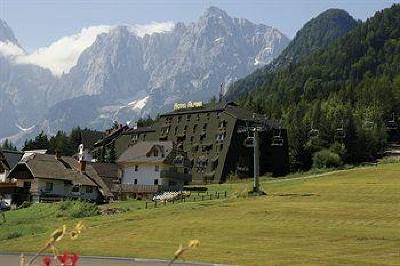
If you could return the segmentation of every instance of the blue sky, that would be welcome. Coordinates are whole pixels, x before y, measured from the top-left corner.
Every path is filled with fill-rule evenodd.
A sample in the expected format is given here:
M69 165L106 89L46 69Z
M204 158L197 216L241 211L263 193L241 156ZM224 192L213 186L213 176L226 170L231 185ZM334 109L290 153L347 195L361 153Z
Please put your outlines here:
M167 21L180 22L195 22L208 6L216 6L225 10L232 16L247 18L254 22L267 24L275 27L292 38L305 22L327 9L333 7L345 9L356 18L364 20L372 15L377 11L400 1L378 0L289 0L209 0L205 1L199 0L84 0L0 0L0 17L5 20L12 28L21 44L28 50L33 50L40 47L46 46L64 36L79 32L84 27L95 25L142 24Z

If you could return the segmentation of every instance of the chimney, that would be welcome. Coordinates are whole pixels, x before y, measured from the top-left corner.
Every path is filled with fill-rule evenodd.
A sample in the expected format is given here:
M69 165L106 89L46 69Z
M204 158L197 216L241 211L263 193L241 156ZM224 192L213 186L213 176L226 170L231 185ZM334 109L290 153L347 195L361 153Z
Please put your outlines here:
M86 170L86 161L82 160L80 162L79 160L80 168L81 169L79 169L81 173L84 173Z
M55 159L57 160L61 160L62 155L61 154L59 151L55 151Z

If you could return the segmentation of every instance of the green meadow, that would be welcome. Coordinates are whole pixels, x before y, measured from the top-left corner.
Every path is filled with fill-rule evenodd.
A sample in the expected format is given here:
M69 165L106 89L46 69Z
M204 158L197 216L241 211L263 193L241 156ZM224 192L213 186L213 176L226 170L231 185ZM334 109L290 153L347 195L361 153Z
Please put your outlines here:
M0 225L0 251L33 252L40 249L54 230L64 224L71 226L82 220L88 229L77 240L73 241L67 238L59 243L58 247L63 250L77 251L83 255L117 256L168 259L172 257L179 244L194 239L200 240L200 247L185 253L184 259L191 261L221 263L239 265L400 265L400 164L383 164L376 167L359 168L324 173L312 176L302 175L284 179L263 179L262 187L269 195L258 197L247 197L246 192L251 186L251 181L209 186L209 192L228 191L228 198L203 201L170 204L156 208L145 209L143 201L128 201L111 203L106 207L116 207L126 209L124 213L108 216L95 216L81 219L60 215L58 204L36 204L29 208L7 212L7 222Z

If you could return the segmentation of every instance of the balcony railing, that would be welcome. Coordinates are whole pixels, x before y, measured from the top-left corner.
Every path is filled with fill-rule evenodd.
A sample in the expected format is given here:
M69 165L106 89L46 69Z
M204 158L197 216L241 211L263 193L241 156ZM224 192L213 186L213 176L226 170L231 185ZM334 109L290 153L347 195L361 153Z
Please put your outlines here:
M157 185L144 185L126 184L116 184L118 185L113 185L112 190L112 192L116 193L120 192L133 193L156 193L160 191L161 190L161 186Z
M161 178L168 178L175 179L186 180L190 180L191 178L190 174L181 172L176 170L161 170L160 175Z

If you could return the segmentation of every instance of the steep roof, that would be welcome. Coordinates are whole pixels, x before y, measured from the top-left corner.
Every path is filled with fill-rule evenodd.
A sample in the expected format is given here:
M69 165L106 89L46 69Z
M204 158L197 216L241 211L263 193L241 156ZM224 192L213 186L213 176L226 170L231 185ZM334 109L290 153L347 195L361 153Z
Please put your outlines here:
M123 153L121 155L117 161L118 163L127 162L132 162L136 161L145 162L145 161L150 162L164 162L168 156L173 150L173 145L172 141L143 141L145 142L140 142L130 147ZM160 153L161 153L159 157L155 158L154 156L148 156L148 154L155 148L159 149Z
M89 164L86 165L86 172L80 172L80 162L68 156L62 156L58 161L54 155L42 154L32 154L24 158L19 164L24 165L29 169L35 178L52 179L70 181L74 184L78 184L98 187L100 191L104 196L108 196L112 195L108 188L102 179L97 173L95 169ZM12 175L11 171L10 175Z
M97 174L101 177L114 178L118 178L118 168L117 164L113 163L94 162L90 162L90 165L96 170Z
M16 164L20 161L23 155L23 153L22 152L14 151L3 150L1 151L0 152L0 161L2 161L4 165L8 166L8 169L10 169L14 168Z
M123 132L122 131L122 135L128 135L140 133L149 132L153 132L156 130L152 127L139 127L137 128L131 128Z
M86 129L81 131L81 142L84 146L85 148L90 150L94 148L94 144L105 136L104 132L92 130L88 130Z

